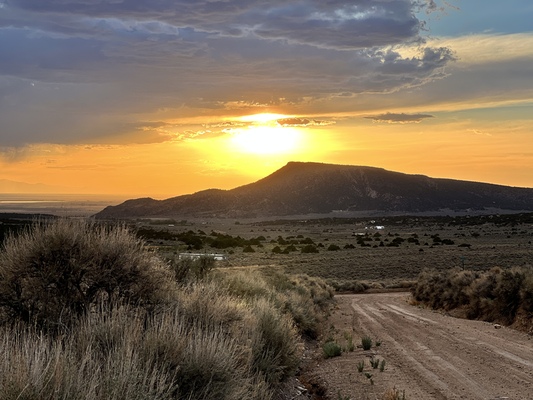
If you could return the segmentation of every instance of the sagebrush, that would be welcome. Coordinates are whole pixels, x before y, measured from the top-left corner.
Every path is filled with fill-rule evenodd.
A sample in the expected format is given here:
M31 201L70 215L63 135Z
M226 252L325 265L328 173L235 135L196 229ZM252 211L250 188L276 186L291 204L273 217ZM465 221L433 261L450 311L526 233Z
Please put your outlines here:
M411 290L414 299L436 308L448 310L462 308L468 318L490 321L496 321L506 324L512 324L520 312L529 321L533 316L533 268L525 267L505 269L495 267L488 271L480 272L452 269L444 272L428 271L421 273L416 283Z
M73 220L58 220L49 224L37 223L30 229L5 241L0 255L0 398L8 400L69 399L98 400L117 399L270 400L282 382L297 371L302 351L298 331L317 330L318 314L331 297L331 289L319 280L302 277L266 276L256 272L247 276L232 278L232 273L212 274L211 260L197 267L188 265L180 271L151 251L123 225L101 225L91 221ZM255 283L254 288L239 287L240 279Z
M123 225L104 225L85 220L59 219L51 223L37 223L17 236L10 236L5 240L0 257L0 313L4 320L30 322L47 329L54 329L70 325L72 321L88 312L98 303L112 304L117 301L149 306L163 302L171 291L172 281L168 270L158 258L144 250L144 244Z

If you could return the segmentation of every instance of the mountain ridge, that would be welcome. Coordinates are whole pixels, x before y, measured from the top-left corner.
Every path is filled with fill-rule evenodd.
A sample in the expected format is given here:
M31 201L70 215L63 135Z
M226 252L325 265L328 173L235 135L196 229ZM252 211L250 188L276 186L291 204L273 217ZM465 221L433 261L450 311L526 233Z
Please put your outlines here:
M56 193L65 191L65 188L59 186L55 186L38 183L29 183L4 179L0 179L0 193L28 193L37 194Z
M533 188L521 188L494 184L406 174L375 167L303 162L289 162L287 165L258 181L228 190L210 189L162 200L147 198L128 200L116 206L109 206L95 216L100 218L173 217L234 217L247 218L317 214L326 214L340 211L351 212L418 213L438 212L444 209L459 210L477 210L496 209L522 211L533 211Z

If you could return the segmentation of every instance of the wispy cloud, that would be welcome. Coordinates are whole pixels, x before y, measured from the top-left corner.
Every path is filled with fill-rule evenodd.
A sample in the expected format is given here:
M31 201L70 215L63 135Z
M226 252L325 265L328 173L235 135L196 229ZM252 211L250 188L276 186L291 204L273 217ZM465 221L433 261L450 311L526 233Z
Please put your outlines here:
M471 67L475 65L486 64L493 62L498 63L504 60L508 61L522 59L531 59L533 56L533 35L530 33L517 33L504 35L495 33L486 33L484 34L474 34L458 37L449 37L433 38L428 41L428 44L433 47L439 47L441 46L452 49L456 53L458 61L455 66Z
M330 120L322 120L303 118L285 118L283 119L278 119L276 122L281 126L296 126L300 127L313 126L323 126L332 125L337 122Z
M416 114L394 113L386 113L382 114L369 116L363 118L370 119L375 122L395 123L399 123L403 124L408 123L419 123L425 119L430 118L434 118L434 115L424 114Z
M467 131L472 133L476 135L487 136L492 136L491 134L482 130L476 129L467 129Z

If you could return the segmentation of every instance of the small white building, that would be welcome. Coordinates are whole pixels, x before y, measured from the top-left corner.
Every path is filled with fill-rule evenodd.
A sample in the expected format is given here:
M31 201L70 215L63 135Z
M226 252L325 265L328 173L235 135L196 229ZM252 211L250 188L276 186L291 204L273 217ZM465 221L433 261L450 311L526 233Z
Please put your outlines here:
M211 257L216 261L226 261L228 258L226 254L214 253L181 253L178 255L178 259L191 259L196 260L202 257Z

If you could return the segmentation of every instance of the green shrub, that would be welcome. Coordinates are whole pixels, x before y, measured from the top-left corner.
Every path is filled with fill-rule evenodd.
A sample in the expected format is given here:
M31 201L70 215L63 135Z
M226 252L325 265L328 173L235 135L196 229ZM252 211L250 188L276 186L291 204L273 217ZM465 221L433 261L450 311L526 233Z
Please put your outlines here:
M370 350L372 346L373 343L371 338L367 336L365 336L361 338L361 342L363 350Z
M205 278L215 266L215 260L213 256L206 255L197 258L185 257L178 259L173 259L169 260L169 265L171 270L174 274L175 281L181 284L196 280L201 280Z
M186 283L190 279L190 275L193 268L194 260L190 257L187 257L179 259L169 259L169 266L174 275L175 281L181 284Z
M271 300L278 308L291 317L300 333L311 338L315 338L319 335L321 317L333 299L333 289L320 278L313 278L303 275L288 275L272 270L243 271L227 273L218 270L214 278L227 288L232 295L242 298L251 303L255 299L261 297Z
M340 356L342 352L342 350L341 346L337 343L333 341L328 341L323 344L323 352L325 357L328 358Z
M274 295L274 291L270 285L256 273L251 273L248 271L235 271L228 273L225 271L221 270L216 272L213 279L219 282L227 290L228 294L250 301L256 298L262 297L271 299Z
M310 338L316 339L319 332L319 322L318 311L313 302L313 300L309 295L300 293L296 291L286 291L288 292L278 294L276 299L280 304L281 308L289 313L300 333Z
M317 253L319 252L315 245L311 245L313 244L309 244L302 247L301 252L304 253Z
M300 347L298 343L296 331L291 321L287 316L282 314L272 303L264 299L259 299L253 305L253 314L256 319L256 327L252 341L252 362L254 371L261 373L270 385L275 385L285 380L295 372L300 362Z
M280 254L282 251L280 247L279 246L275 246L272 250L273 253Z
M138 239L124 226L107 226L84 220L59 219L49 224L39 223L16 237L9 237L4 243L0 258L0 308L7 318L36 324L44 328L53 329L70 325L72 321L85 314L97 303L113 304L117 300L143 305L157 304L170 293L170 273L162 261L144 250L143 242Z
M416 300L424 302L434 308L441 308L449 310L469 303L470 299L469 289L473 282L479 277L478 273L470 271L462 271L457 268L442 272L425 270L419 276L417 282L411 287L411 292Z
M310 238L308 237L304 239L299 242L300 244L313 245L315 244L313 240Z
M314 339L317 338L320 331L320 325L321 317L328 309L333 297L333 290L324 281L319 278L314 278L304 275L286 275L277 274L282 279L287 280L282 286L280 283L280 278L277 279L278 283L274 285L278 293L278 297L285 301L283 308L289 312L295 322L297 327L302 334Z
M361 360L361 361L357 363L357 369L359 373L362 373L364 370L365 364L364 360Z
M513 269L509 270L505 270L501 272L495 294L494 293L496 311L500 320L510 325L513 322L522 300L520 295L525 277L524 271L517 269Z
M505 324L512 324L521 308L529 316L533 310L533 280L531 271L526 268L520 268L504 269L496 267L484 272L463 271L458 269L453 269L445 272L425 271L419 275L418 282L410 289L415 300L425 303L434 308L451 309L463 306L467 317L473 319L482 319L488 321L498 321Z
M248 245L243 248L243 253L253 253L256 251L249 245Z
M369 289L370 285L364 282L359 281L355 280L327 280L328 284L332 286L337 292L343 292L362 293Z
M229 332L237 332L236 325L242 325L247 318L248 307L243 307L243 302L230 295L226 290L215 282L209 281L194 284L184 288L177 293L176 307L182 321L191 326L198 324L204 327L216 329L222 328Z
M480 318L489 321L500 321L507 324L512 323L515 317L522 300L520 295L525 277L525 272L519 269L503 270L500 268L492 268L472 283L469 293L470 297L470 306L468 312L469 318Z
M293 245L292 244L288 246L281 252L284 254L290 254L292 252L296 252L297 250L297 248Z

